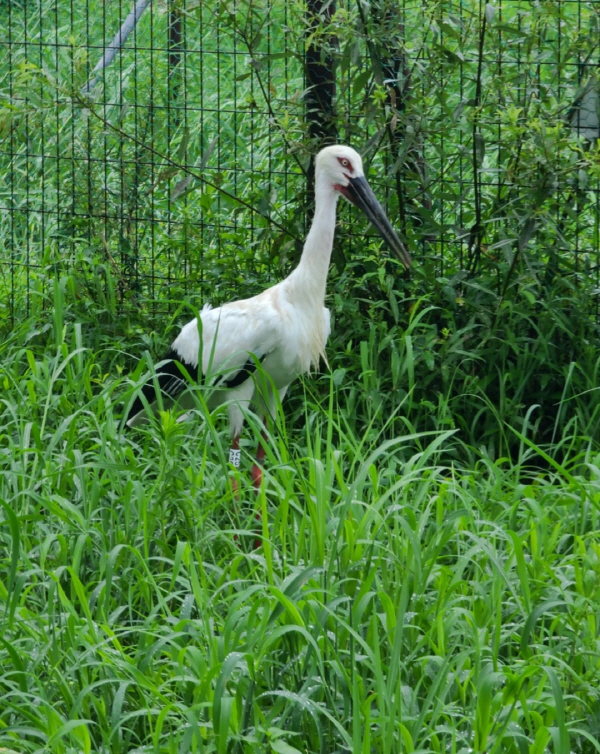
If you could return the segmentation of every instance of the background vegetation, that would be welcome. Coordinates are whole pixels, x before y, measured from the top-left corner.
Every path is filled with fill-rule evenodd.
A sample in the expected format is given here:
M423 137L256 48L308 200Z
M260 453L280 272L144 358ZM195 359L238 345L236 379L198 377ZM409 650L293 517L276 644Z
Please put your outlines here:
M130 8L122 2L27 0L0 4L6 55L0 64L0 325L6 337L0 349L0 606L0 744L19 752L417 752L600 752L598 620L600 431L598 326L600 161L597 147L574 129L577 97L597 73L599 9L593 2L361 3L331 6L315 19L297 2L152 3L124 51L89 94L91 71ZM258 497L244 486L258 431L250 415L238 505L230 495L223 416L206 414L204 387L196 388L196 420L179 426L168 412L145 430L126 435L121 430L122 408L181 322L202 304L255 293L286 273L296 261L311 212L306 177L316 144L305 114L304 51L308 43L332 63L338 88L329 133L361 150L370 166L370 179L416 260L408 279L350 208L342 209L329 287L334 324L327 371L298 382L273 426L263 489Z

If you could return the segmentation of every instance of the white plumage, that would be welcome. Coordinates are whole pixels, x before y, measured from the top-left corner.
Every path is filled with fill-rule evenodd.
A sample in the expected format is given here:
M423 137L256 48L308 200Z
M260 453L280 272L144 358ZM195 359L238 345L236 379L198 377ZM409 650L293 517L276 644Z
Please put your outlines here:
M201 313L203 346L202 351L202 374L225 375L230 379L236 376L252 354L262 361L261 365L282 398L293 378L318 366L320 356L325 356L325 346L330 333L330 312L322 306L304 306L295 300L293 292L290 288L290 277L252 298L229 303L215 309L206 304ZM214 406L229 400L228 410L232 437L239 435L243 422L243 410L252 399L255 391L255 375L250 374L239 386L215 391L210 403ZM172 346L182 364L197 367L200 342L198 323L196 318L184 326ZM269 405L265 406L260 402L259 409L263 412L273 413L273 395L269 395Z
M159 387L167 397L176 398L186 384L175 361L179 361L194 376L198 376L198 355L202 353L202 375L218 375L219 382L211 400L212 407L227 401L234 452L231 460L239 459L238 439L243 423L244 410L254 398L260 413L270 415L274 408L273 385L282 399L291 381L317 366L321 357L325 358L325 348L330 331L330 315L324 304L327 274L333 245L337 201L341 195L361 208L408 268L411 261L403 245L394 232L364 177L361 156L349 147L335 144L320 151L315 163L315 213L299 264L287 278L254 297L229 303L214 309L206 304L200 315L202 326L202 349L197 319L187 323L173 342L165 364L158 371ZM138 396L130 411L127 424L133 427L144 415L144 404ZM261 382L260 395L255 396L257 358L262 361L262 369L269 379ZM142 389L149 404L155 400L154 384L150 382ZM252 470L256 482L260 483L260 471ZM264 454L259 447L260 461Z

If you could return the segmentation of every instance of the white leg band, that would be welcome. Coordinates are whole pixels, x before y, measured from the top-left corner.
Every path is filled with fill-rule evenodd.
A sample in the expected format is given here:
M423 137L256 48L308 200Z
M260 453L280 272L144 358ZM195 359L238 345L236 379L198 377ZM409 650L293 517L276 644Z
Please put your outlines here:
M240 449L235 449L231 448L229 452L229 461L234 467L238 468L240 467L241 451Z

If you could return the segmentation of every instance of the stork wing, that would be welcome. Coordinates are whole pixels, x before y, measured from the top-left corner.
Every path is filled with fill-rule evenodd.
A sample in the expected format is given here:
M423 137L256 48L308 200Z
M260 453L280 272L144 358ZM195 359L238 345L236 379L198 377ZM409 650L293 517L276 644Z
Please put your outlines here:
M282 333L281 317L265 292L257 297L224 305L216 309L204 308L200 317L202 326L200 334L196 318L187 324L173 343L171 356L178 359L185 365L197 369L201 337L202 341L202 374L222 378L226 385L232 387L239 386L255 368L254 356L261 359L281 343Z
M178 362L185 368L194 381L199 377L198 356L202 351L202 374L215 377L218 385L231 388L241 385L256 368L255 357L261 359L281 342L281 317L273 304L268 290L254 298L228 304L216 309L205 306L201 313L202 348L200 350L200 330L196 318L184 326L156 371L159 390L166 399L174 400L183 392L187 384ZM144 404L138 395L129 412L127 424L133 427L144 416ZM154 380L143 385L142 392L148 403L154 404L157 399Z

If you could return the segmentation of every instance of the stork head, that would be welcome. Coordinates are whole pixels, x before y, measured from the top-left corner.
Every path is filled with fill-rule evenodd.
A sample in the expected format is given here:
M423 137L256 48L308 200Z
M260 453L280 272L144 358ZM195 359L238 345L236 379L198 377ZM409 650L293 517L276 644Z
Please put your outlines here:
M411 266L411 259L404 245L393 229L383 209L377 200L364 175L362 160L359 154L353 149L344 145L333 145L324 148L317 155L315 165L315 184L319 187L327 187L338 192L347 200L362 210L387 244L397 255L407 269Z

